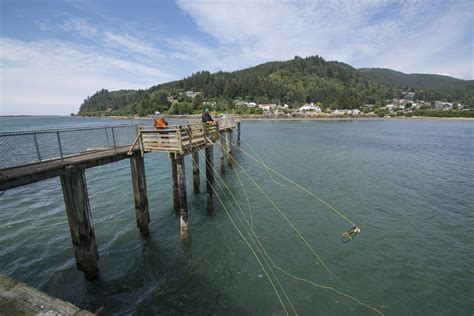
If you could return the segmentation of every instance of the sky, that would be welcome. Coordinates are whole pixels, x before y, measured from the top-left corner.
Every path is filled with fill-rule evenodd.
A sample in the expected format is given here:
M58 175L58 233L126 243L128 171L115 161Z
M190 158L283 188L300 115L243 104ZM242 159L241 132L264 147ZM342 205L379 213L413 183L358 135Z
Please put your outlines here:
M274 1L270 0L161 0L0 0L0 115L50 114L65 115L77 112L84 99L101 89L145 89L153 85L183 78L199 70L230 71L257 65L264 62L316 55L347 63L357 68L366 67L389 68L407 73L431 73L447 75L463 79L474 79L474 1L468 0L417 1L351 0Z

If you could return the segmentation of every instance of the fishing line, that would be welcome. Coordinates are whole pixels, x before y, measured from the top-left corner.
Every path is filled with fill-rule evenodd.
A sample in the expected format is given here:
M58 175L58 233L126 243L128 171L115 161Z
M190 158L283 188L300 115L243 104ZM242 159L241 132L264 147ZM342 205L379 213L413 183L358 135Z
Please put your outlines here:
M346 216L340 211L321 198L317 196L313 193L301 185L290 179L273 169L263 162L260 161L251 155L246 151L237 146L236 147L236 148L253 160L259 164L266 169L272 172L280 177L286 181L294 185L324 205L351 224L352 224L353 227L359 227L353 222ZM244 140L244 142L248 144L248 142ZM240 139L243 140L243 138Z
M246 218L242 209L235 196L222 178L218 174L217 176L222 182L225 186L233 198L236 204L239 208L249 227L257 242L260 246L265 254L265 255L271 262L273 267L277 269L286 275L294 279L305 282L319 288L326 289L330 290L336 293L352 300L361 305L373 310L383 316L383 313L371 306L350 295L338 290L333 287L326 285L319 284L315 282L292 274L282 268L276 264L272 258L268 253L265 248L260 241L258 236ZM236 169L233 170L237 176L242 187L244 188L243 183ZM227 153L228 159L232 160L238 165L234 158L226 151L223 151ZM243 194L247 195L246 194L245 189ZM241 169L243 167L239 166ZM219 185L221 189L223 188Z
M265 268L259 258L252 246L237 226L225 205L217 192L211 182L207 179L206 175L202 172L200 168L198 168L200 173L204 176L214 192L220 203L223 207L229 219L234 227L250 249L257 260L262 269L273 288L277 296L280 303L285 311L286 315L289 315L285 305L282 300L273 282L267 272ZM267 263L267 264L271 270L271 266ZM276 276L274 277L278 280ZM193 161L195 160L192 157ZM283 287L282 290L284 292Z
M207 182L211 186L212 190L216 193L216 196L219 200L231 222L252 252L265 274L267 278L271 284L277 296L280 303L285 311L286 315L289 315L285 305L282 300L274 284L263 265L255 251L251 245L242 233L235 223L232 217L223 202L219 195L212 184L207 178L200 168L198 167L199 172L204 176ZM277 281L279 285L281 290L284 294L289 303L296 315L297 315L296 311L291 301L287 295L284 289L270 265L266 259L262 254L261 250L257 247L269 269ZM188 127L188 134L194 142L194 138L190 129ZM194 164L196 164L196 162L191 154L191 158ZM211 165L215 174L216 174L213 164L208 164ZM205 161L208 162L207 158L204 154ZM201 154L198 147L198 154ZM251 234L247 232L251 239ZM239 216L239 220L241 220Z

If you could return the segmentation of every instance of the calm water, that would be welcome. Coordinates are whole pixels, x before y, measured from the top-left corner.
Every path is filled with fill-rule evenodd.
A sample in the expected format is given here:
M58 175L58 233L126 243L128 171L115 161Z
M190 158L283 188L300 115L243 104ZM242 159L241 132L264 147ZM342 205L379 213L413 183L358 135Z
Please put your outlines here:
M249 218L249 209L235 170L242 179L249 198L256 234L275 263L290 274L321 284L331 286L389 315L471 315L474 308L474 241L474 123L459 121L386 121L276 122L243 122L242 137L251 144L267 164L319 195L361 227L362 233L349 243L341 243L340 233L352 226L327 208L289 184L273 177L238 150L234 150L235 157L314 248L334 274L329 274L253 182L239 168L227 169L223 177ZM146 168L151 220L149 240L141 238L135 223L129 161L123 161L86 170L86 174L94 227L99 249L101 274L98 280L88 283L76 269L59 179L53 179L10 190L0 197L0 271L89 310L105 305L111 314L186 314L281 315L285 313L270 283L249 248L230 221L225 207L246 238L245 227L222 190L216 191L224 202L225 208L215 199L216 210L212 217L205 212L205 195L191 193L191 161L186 160L191 241L183 244L178 238L179 220L172 207L170 162L165 154L156 153L146 155ZM344 296L295 279L274 268L275 274L296 311L302 315L376 314L374 311ZM96 119L60 118L0 118L1 130L23 129L25 124L36 127L107 124L113 121ZM273 275L273 281L289 313L294 313ZM241 149L252 152L244 142Z

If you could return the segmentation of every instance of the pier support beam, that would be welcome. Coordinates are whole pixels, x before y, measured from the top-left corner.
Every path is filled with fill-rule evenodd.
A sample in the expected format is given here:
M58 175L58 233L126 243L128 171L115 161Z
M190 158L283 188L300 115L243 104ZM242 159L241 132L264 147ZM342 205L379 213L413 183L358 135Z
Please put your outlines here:
M193 192L195 193L199 193L200 191L200 181L199 162L199 147L198 149L192 152L192 158L193 162L192 166L193 176Z
M179 191L180 213L180 236L182 240L188 239L189 235L188 222L187 196L186 191L185 168L184 156L178 154L176 158L177 174L177 178Z
M173 200L173 207L177 212L180 208L180 201L178 184L177 173L177 166L176 159L174 154L170 154L171 163L172 177Z
M99 272L98 265L99 258L92 221L87 189L84 169L80 169L75 167L67 167L65 174L61 175L61 182L66 209L74 250L77 268L85 273L85 277L89 279L93 279L97 277Z
M225 162L224 157L226 153L226 143L225 139L226 135L225 130L224 132L220 132L220 136L219 138L221 150L220 151L220 171L221 173L225 173Z
M130 158L131 171L133 191L134 193L135 210L136 216L137 226L140 230L141 233L146 234L149 232L149 226L150 220L147 193L145 170L144 158L138 152L134 152Z
M227 153L228 165L232 165L232 129L228 129L226 137L226 147Z
M206 161L206 178L207 200L207 211L210 212L214 211L213 198L213 192L212 185L214 181L214 164L213 159L214 155L213 152L214 146L212 145L207 147L206 147L205 151Z
M241 122L237 122L236 125L237 123L237 146L240 147L240 143L241 131Z

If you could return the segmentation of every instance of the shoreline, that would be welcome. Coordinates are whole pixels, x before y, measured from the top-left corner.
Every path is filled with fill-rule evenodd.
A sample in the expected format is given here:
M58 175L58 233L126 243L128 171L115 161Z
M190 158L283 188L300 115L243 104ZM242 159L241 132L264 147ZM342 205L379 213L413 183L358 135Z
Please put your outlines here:
M254 115L234 115L244 121L344 121L367 120L371 121L382 120L441 120L464 121L474 121L474 118L470 117L434 117L424 116L402 117L389 117L367 116L353 116L349 117L333 116L317 116L295 117L280 117L276 116ZM167 118L174 119L200 119L200 114L197 115L166 115ZM125 119L148 120L152 118L141 117L113 116L107 117L118 120ZM103 116L96 116L96 118L107 118ZM234 116L233 114L228 116Z

